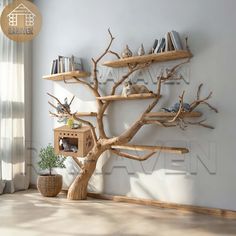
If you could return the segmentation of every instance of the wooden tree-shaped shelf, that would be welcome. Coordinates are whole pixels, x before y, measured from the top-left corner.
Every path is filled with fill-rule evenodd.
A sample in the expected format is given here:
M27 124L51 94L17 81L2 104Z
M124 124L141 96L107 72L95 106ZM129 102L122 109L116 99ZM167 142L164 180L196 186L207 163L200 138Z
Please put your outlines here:
M201 104L206 104L217 113L217 110L206 101L211 97L211 92L206 98L200 99L200 92L202 84L198 86L197 96L196 100L192 101L190 107L192 112L184 112L180 109L177 113L159 112L153 112L153 110L158 104L161 97L163 84L174 79L177 71L181 66L189 61L181 62L166 71L166 75L162 74L159 77L159 81L157 85L157 89L155 93L137 94L130 95L126 97L118 94L117 89L135 72L147 68L154 62L163 62L181 59L188 59L192 57L191 52L185 50L179 51L171 51L162 53L137 56L106 62L103 65L116 68L127 67L128 71L113 85L110 92L111 96L101 96L98 71L98 63L109 53L118 54L110 50L114 38L109 29L110 41L105 51L97 58L92 58L93 71L92 75L93 85L89 81L77 79L77 82L83 85L93 93L96 98L98 108L97 113L82 113L75 115L62 104L59 99L54 96L49 94L52 98L62 106L67 114L87 126L87 132L91 132L89 138L94 144L93 149L89 144L90 150L86 149L81 155L85 158L83 163L78 162L76 157L80 155L79 151L84 150L82 146L86 144L85 139L81 137L79 131L75 132L61 127L59 130L55 130L55 145L59 146L57 151L66 154L70 151L76 152L76 148L67 148L63 143L65 137L72 146L76 146L78 150L74 155L74 160L82 170L76 178L69 188L67 198L73 200L86 199L87 195L87 188L89 180L93 174L98 160L105 151L109 151L118 156L138 161L144 161L153 156L156 152L161 151L171 153L184 154L190 151L184 147L171 147L161 146L135 145L129 143L143 126L151 124L156 124L165 127L178 127L183 123L202 126L208 128L213 128L202 121L196 122L185 121L184 118L192 118L201 116L201 112L194 112L197 107ZM152 99L137 120L125 130L115 136L109 136L106 131L103 118L110 105L114 104L109 101L124 100L134 100ZM43 79L58 80L62 80L76 78L86 78L90 73L79 71L47 76ZM95 124L78 116L96 116L96 126ZM180 102L183 106L184 98L184 92L180 98ZM53 108L57 109L57 107L51 103L49 103ZM137 156L134 152L141 152Z
M69 71L71 72L67 72L61 73L53 74L45 76L43 76L43 79L52 80L52 81L56 81L69 80L74 78L72 77L81 78L86 78L90 76L90 73L89 72L81 71Z
M132 65L145 63L152 62L162 62L175 60L182 59L191 58L192 56L191 52L184 50L180 50L182 51L172 51L154 54L150 54L141 56L135 56L117 60L104 62L103 65L106 66L116 68L127 67L128 65Z

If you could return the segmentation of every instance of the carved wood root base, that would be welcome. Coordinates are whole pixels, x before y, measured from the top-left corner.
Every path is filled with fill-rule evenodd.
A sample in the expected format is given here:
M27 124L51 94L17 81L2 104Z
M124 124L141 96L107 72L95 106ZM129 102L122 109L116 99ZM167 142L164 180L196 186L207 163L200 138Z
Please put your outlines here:
M69 189L67 196L67 199L72 200L86 200L87 198L87 184L80 184L77 186L73 186L73 187Z

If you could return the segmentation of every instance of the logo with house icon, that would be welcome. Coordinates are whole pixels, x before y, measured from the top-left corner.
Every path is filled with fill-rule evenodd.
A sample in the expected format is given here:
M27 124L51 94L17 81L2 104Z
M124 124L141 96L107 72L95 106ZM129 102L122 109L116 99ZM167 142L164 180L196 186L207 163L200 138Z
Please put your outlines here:
M22 3L20 5L16 7L13 11L8 14L8 18L9 26L17 26L18 24L18 22L24 22L25 26L34 26L34 23L36 15L31 11ZM22 18L24 19L19 19Z
M31 2L27 0L14 0L14 1L6 6L3 11L1 17L1 26L4 33L7 37L15 41L19 41L22 42L31 40L39 33L41 26L41 15L39 11L35 5Z

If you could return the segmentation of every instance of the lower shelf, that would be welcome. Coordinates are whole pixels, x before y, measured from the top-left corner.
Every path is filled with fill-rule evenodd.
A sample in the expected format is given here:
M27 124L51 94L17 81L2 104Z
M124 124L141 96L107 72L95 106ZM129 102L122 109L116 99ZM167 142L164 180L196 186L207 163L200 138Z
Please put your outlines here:
M156 151L160 151L169 153L178 154L184 154L189 152L190 151L186 148L178 147L174 147L156 146L138 145L115 145L111 148L118 149L130 150L137 151L151 151L155 152Z

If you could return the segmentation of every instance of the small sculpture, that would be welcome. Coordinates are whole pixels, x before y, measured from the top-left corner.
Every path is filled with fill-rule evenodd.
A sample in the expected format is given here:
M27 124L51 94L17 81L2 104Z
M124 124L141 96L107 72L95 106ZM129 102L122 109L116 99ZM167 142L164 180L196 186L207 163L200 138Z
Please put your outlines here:
M185 43L186 45L185 46L187 51L190 51L188 44L188 37L185 37Z
M132 52L129 48L127 44L124 50L121 54L121 57L124 58L132 57Z
M145 52L143 44L141 44L140 48L138 50L138 55L140 56L145 55Z
M132 82L130 81L128 81L124 83L124 86L122 92L122 96L123 96L127 97L128 95L135 94L152 93L154 93L148 89L145 85L136 85L132 84Z
M72 129L74 129L81 128L82 124L83 123L78 122L74 122L76 121L72 118L69 118L67 121L67 125Z
M56 109L58 114L62 114L67 113L65 109L66 108L70 113L70 105L68 103L68 99L67 96L64 100L64 104L61 105L60 103L57 103L57 105Z
M169 107L171 108L162 108L164 111L169 112L178 112L178 111L180 107L180 103L178 102L179 103L175 103L174 106ZM183 107L182 108L184 112L190 112L191 106L190 108L190 104L186 103L183 103Z

